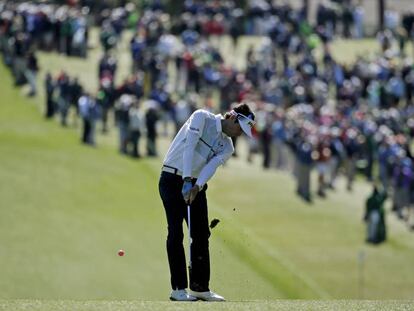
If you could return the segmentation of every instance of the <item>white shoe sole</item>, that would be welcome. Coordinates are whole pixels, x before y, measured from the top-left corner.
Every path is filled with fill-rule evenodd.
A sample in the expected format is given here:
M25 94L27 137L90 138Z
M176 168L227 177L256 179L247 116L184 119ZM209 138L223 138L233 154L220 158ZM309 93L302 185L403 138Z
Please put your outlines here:
M191 295L194 297L199 300L207 302L224 302L227 301L223 298L224 299L218 299L203 297L198 296L194 295Z
M193 299L195 300L179 300L172 297L168 298L172 301L177 302L195 302L199 299L197 298Z
M207 302L224 302L227 300L223 299L224 300L209 299L198 298L199 300Z

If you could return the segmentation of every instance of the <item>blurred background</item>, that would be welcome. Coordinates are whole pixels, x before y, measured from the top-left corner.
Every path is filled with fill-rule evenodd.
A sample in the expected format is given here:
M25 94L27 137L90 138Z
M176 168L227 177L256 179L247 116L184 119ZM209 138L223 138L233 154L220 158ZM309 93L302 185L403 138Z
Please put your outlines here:
M194 110L201 108L223 114L238 102L247 102L255 109L257 122L253 140L242 137L234 141L236 153L209 183L209 216L220 220L210 239L212 270L211 287L230 300L268 300L284 298L331 299L413 299L414 273L414 169L412 147L414 132L414 45L414 2L407 0L330 0L280 1L276 0L144 1L0 1L0 199L0 299L115 299L166 300L169 290L169 274L165 248L166 222L157 187L162 160L173 137ZM121 248L125 256L116 255Z

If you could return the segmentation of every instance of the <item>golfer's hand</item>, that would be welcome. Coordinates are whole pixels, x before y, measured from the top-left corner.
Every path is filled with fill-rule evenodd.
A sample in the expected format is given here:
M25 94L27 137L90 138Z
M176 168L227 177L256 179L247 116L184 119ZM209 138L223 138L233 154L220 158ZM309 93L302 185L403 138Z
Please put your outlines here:
M190 191L189 196L189 200L188 198L187 204L192 204L192 203L196 197L199 191L199 187L196 185L194 185Z
M182 194L185 202L189 202L188 201L190 198L190 194L192 190L193 186L191 180L184 180L182 190Z

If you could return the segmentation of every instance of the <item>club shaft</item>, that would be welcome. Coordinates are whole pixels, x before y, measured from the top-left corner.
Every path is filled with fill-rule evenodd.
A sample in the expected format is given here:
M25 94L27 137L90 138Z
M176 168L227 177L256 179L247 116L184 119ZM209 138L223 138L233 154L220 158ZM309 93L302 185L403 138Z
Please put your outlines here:
M189 267L191 270L192 264L191 247L192 242L191 233L191 217L190 204L188 204L187 207L187 216L188 222L187 220L188 226L188 238L189 240L188 245L189 249L188 253L189 259Z

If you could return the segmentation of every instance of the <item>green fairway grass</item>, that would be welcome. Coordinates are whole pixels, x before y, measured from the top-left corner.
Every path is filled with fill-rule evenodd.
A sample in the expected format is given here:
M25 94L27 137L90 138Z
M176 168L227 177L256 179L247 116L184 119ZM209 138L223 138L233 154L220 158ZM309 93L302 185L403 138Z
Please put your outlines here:
M0 158L1 162L0 187L1 208L0 213L0 261L3 268L0 284L0 298L27 298L126 299L166 299L169 293L169 279L165 249L166 225L157 190L157 181L160 159L135 161L119 156L111 145L97 148L87 148L81 145L76 132L60 128L56 123L42 120L33 101L25 99L18 89L12 89L12 82L5 69L1 65L0 74L4 79L1 88L2 99L0 109ZM227 249L221 246L227 260L239 274L227 284L233 293L241 293L253 298L254 291L264 297L270 297L276 292L264 279ZM252 294L250 287L236 288L234 282L241 277L251 280L256 287ZM127 252L124 257L117 256L117 252L121 247ZM222 271L227 270L228 266L223 264Z
M411 301L347 301L326 301L320 300L316 301L300 300L252 301L217 303L211 303L197 302L191 303L136 301L36 301L31 300L0 301L0 310L13 310L18 311L22 310L41 311L78 311L82 310L95 311L107 311L120 310L125 311L140 310L155 311L159 310L182 311L203 310L234 311L247 310L251 311L290 310L310 310L314 311L325 310L353 310L376 311L403 310L412 310L414 303Z
M43 98L27 99L21 89L13 88L11 76L4 66L0 65L0 290L0 309L11 310L132 310L149 309L193 310L190 305L166 303L169 293L169 274L165 249L166 223L157 188L157 184L162 158L134 160L118 155L115 128L106 136L98 135L98 148L89 148L80 144L80 128L61 128L56 120L46 121L42 118ZM309 206L295 196L295 183L289 174L260 169L260 157L247 165L241 149L241 157L230 161L209 184L209 216L221 220L211 236L212 288L233 302L213 307L218 310L312 309L352 309L407 308L410 302L331 302L269 301L277 299L414 299L414 235L390 213L387 217L389 241L378 247L364 245L365 227L362 221L364 202L371 189L364 181L358 181L352 194L346 191L344 181L340 179L336 193L329 193L327 200L318 199ZM75 74L93 91L96 81L96 59L101 52L96 48L91 51L91 60L68 59L54 54L40 53L41 81L47 68L56 74L63 66ZM128 71L127 51L121 52L120 77ZM162 137L159 146L161 156L165 153L169 140ZM197 303L197 309L208 308L209 304ZM125 257L116 256L119 249L125 249ZM239 147L246 147L242 140Z

